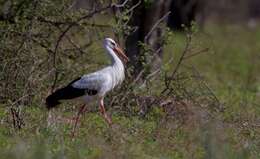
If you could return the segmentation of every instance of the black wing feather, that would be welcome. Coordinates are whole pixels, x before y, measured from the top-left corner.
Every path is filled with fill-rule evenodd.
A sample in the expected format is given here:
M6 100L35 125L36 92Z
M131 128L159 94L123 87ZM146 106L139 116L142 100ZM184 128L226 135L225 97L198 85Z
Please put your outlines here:
M78 80L82 78L81 77L76 79L71 82L65 87L57 90L46 98L46 105L48 109L52 108L60 104L59 100L73 99L79 97L80 97L86 94L91 95L95 95L99 92L96 90L83 89L75 88L71 85Z

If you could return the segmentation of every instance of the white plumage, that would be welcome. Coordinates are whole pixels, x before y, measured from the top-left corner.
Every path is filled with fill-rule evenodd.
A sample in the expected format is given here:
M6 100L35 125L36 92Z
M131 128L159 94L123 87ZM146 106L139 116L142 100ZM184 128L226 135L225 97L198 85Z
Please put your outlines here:
M103 100L106 94L123 81L125 77L124 70L124 65L122 59L125 63L129 60L122 50L115 42L115 41L110 38L106 38L104 41L104 46L111 61L110 65L96 72L84 75L68 84L66 87L59 89L49 96L47 97L46 102L47 108L49 109L59 104L61 100L79 98L83 99L84 104L81 108L78 114L80 115L85 109L85 105L94 100L98 99L100 103L100 110L102 114L108 123L111 123L111 119L107 115L104 108ZM75 124L76 126L77 120Z

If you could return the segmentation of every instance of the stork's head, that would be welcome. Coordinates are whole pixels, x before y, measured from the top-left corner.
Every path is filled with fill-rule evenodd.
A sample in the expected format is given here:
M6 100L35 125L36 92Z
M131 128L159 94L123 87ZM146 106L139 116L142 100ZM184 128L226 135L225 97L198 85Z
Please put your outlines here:
M118 57L126 63L129 61L129 58L128 58L120 47L113 39L109 38L105 38L104 43L105 47L107 47L111 49Z

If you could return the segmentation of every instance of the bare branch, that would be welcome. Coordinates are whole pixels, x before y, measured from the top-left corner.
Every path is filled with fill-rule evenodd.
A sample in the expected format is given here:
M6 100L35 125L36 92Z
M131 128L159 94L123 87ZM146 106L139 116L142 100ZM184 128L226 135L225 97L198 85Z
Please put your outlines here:
M164 90L160 93L163 94L169 89L169 85L171 84L172 80L176 74L179 68L184 60L185 56L188 52L190 46L191 40L191 36L189 32L186 37L186 44L181 56L175 68L174 68L172 73L170 77L165 76L165 86L166 86Z
M127 15L130 11L131 12L137 7L141 4L141 0L139 0L137 4L133 5L130 9L129 8L126 13Z
M202 53L207 53L209 50L209 48L205 48L203 49L191 54L184 57L185 60L189 58L193 57Z
M184 59L186 54L187 54L191 43L191 37L190 32L186 37L186 42L187 40L186 45L184 51L183 51L181 56L176 66L173 71L172 76L171 74L171 78L173 78L178 70Z
M145 38L146 43L148 39L156 28L157 28L160 23L168 17L171 12L170 11L168 12L155 23L151 29L147 34L145 37Z
M113 4L111 5L112 7L121 8L125 6L129 0L125 0L122 4Z

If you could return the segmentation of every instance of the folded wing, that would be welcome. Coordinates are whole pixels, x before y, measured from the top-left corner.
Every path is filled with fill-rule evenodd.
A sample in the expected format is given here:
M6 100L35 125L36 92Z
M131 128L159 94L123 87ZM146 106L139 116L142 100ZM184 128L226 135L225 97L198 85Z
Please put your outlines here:
M53 93L47 97L46 102L47 108L49 109L56 106L56 105L60 104L60 100L72 99L80 97L85 95L92 96L96 95L101 89L102 87L102 83L105 82L105 78L101 75L96 73L92 73L92 74L82 76L82 77L76 79L71 82L65 87L57 90Z

